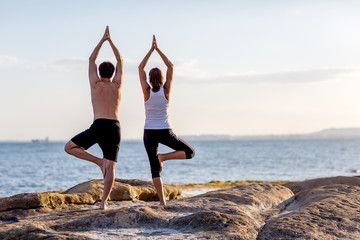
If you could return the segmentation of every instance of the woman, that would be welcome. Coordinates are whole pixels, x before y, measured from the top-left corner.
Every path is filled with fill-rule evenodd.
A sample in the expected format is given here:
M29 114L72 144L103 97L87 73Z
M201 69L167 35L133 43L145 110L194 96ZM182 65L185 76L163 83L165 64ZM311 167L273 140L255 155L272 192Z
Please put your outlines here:
M190 159L194 157L195 151L189 144L179 138L173 133L168 120L168 111L169 101L173 77L173 65L167 57L158 48L155 36L153 36L153 42L151 48L140 64L139 67L139 75L145 103L146 118L144 130L144 144L149 158L153 183L157 192L161 206L165 206L166 203L164 195L163 186L160 174L164 162L173 159ZM145 67L153 51L156 50L164 62L167 67L166 80L164 84L161 70L157 68L150 69L149 78L150 86L146 80L146 76ZM159 143L163 144L175 150L173 152L158 154L158 147Z

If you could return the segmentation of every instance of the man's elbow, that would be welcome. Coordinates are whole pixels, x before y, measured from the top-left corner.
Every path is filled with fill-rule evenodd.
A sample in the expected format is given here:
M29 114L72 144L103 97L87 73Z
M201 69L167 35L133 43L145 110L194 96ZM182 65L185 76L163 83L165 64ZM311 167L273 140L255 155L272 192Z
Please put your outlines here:
M123 61L123 57L118 53L116 54L115 55L116 60L118 63L122 63Z
M89 57L89 62L95 62L96 60L96 58L92 56Z

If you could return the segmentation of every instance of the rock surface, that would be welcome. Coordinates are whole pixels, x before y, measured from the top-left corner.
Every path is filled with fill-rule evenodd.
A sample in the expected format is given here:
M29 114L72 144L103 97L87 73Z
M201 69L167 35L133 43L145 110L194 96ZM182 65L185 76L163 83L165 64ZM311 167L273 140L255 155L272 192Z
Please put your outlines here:
M315 179L298 183L284 184L296 194L295 199L281 214L273 216L269 219L259 235L258 239L290 238L311 239L360 239L360 178L354 177L336 177L332 178L327 178Z
M172 186L166 186L166 195L170 200L165 208L161 208L156 201L156 195L151 183L138 180L117 180L112 192L108 210L102 212L95 203L100 201L102 193L102 181L94 180L80 184L68 190L62 194L46 193L32 193L16 195L8 198L0 198L0 239L155 239L312 239L360 239L360 178L354 177L336 177L310 180L302 182L285 184L284 186L266 183L262 184L245 184L232 188L208 192L204 194L181 199L179 188Z

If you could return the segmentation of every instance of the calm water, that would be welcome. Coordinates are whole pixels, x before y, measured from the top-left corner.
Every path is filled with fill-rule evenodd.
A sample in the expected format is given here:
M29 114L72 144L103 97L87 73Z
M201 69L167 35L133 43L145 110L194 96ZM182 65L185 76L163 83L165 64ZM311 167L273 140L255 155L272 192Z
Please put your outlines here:
M302 180L314 178L343 175L348 176L356 175L355 170L360 169L360 140L300 140L282 141L273 140L269 141L198 141L190 142L196 149L195 159L170 161L165 163L162 175L164 182L173 184L204 183L214 180L228 181L241 180L262 180L267 181L290 180ZM63 150L64 142L52 143L0 143L0 198L24 192L40 192L52 190L64 190L85 181L102 178L100 170L92 163L77 159L66 154ZM123 141L121 144L118 163L116 169L116 178L151 180L150 169L145 150L141 141ZM101 152L99 147L95 146L88 150L98 156ZM160 147L160 151L168 151L167 147Z

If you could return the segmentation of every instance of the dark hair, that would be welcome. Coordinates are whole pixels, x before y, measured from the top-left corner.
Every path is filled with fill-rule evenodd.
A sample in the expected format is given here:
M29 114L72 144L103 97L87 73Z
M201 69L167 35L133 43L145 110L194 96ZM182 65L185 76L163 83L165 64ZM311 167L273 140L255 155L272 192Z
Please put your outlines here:
M150 70L149 75L149 81L153 89L153 90L157 91L163 83L163 78L161 70L158 68L154 68Z
M100 76L104 78L111 78L113 74L115 69L114 65L110 62L104 62L100 64L99 69Z

